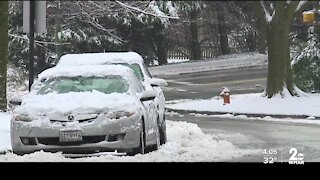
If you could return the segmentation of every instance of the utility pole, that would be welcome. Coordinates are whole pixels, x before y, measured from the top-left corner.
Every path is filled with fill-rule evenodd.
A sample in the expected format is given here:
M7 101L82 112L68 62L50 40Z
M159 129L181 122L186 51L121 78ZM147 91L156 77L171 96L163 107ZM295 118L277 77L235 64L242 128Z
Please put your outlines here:
M29 72L29 92L34 81L34 34L37 33L45 33L47 32L46 27L46 1L35 1L31 0L29 1L24 1L23 4L23 32L29 35L29 62L28 66Z
M29 21L30 25L29 23L29 92L31 89L31 87L34 81L34 17L35 13L34 12L35 6L34 1L30 1L30 9L29 14L30 12L29 19L30 17Z

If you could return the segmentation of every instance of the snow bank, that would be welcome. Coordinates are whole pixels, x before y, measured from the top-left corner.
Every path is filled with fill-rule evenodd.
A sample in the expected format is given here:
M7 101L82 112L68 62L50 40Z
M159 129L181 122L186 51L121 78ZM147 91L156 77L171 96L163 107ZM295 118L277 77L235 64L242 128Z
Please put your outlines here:
M6 113L4 113L0 112L0 153L9 150L11 150L10 131L10 114Z
M187 59L167 59L168 64L180 63L184 62L188 62L191 60Z
M187 63L172 64L159 66L151 67L149 69L152 75L172 75L184 73L189 73L205 71L224 69L236 68L243 67L263 65L267 64L267 55L264 55L256 53L245 53L243 54L236 54L223 56L207 61L200 61L192 62L190 61Z
M245 120L252 120L256 121L257 120L264 121L279 122L292 123L301 124L320 125L320 121L319 120L315 120L315 117L311 116L306 118L307 119L300 119L284 118L278 119L280 118L274 118L269 116L261 117L248 117L245 115L235 115L227 113L228 114L216 115L211 115L195 113L190 113L188 114L197 117L211 117L222 118L226 118L234 120L240 120L238 119Z
M220 139L214 135L204 134L196 124L184 122L176 122L168 120L167 123L167 130L168 142L161 146L159 150L143 155L139 154L132 156L119 156L105 155L98 157L90 157L74 159L65 158L61 153L47 153L42 151L29 154L23 156L19 156L12 153L8 153L4 155L0 155L0 161L3 162L77 162L149 162L194 162L205 161L209 162L214 161L227 161L233 158L237 158L244 155L261 153L262 150L239 149L231 143L225 140ZM4 131L0 129L0 134L3 133L0 137L0 142L4 141L10 144L9 135L9 130ZM10 124L0 124L0 127L8 129ZM7 144L3 149L10 149L10 146ZM2 114L7 120L9 119L7 114Z
M262 97L260 93L233 95L231 89L231 103L227 105L223 105L223 100L219 97L214 97L210 99L188 100L181 100L180 102L176 100L172 102L168 101L166 107L171 109L180 110L208 111L215 112L238 113L260 114L281 115L295 115L320 116L320 94L305 94L301 97L295 97L287 96L282 99L280 95L269 99L265 97Z

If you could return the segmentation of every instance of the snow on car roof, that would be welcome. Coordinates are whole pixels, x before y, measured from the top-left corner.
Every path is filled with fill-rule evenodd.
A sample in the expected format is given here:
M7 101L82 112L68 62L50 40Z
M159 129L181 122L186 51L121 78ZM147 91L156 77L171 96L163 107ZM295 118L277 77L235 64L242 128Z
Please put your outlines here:
M142 63L143 59L138 53L134 52L110 52L106 53L95 53L75 54L67 54L62 56L59 61L56 67L67 66L88 65L98 65L109 63L126 63L130 64L135 63Z
M127 80L127 76L134 76L133 72L130 68L120 65L88 65L84 66L74 66L58 67L60 68L55 67L48 69L44 71L40 74L38 76L39 80L57 77L70 77L81 76L85 77L92 76L99 76L97 77L112 75L118 75L123 77Z

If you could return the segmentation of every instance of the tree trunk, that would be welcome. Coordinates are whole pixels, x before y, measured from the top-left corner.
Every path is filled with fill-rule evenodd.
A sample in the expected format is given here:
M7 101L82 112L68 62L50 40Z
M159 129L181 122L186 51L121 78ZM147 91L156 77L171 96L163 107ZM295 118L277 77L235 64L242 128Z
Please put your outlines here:
M157 52L158 61L159 65L162 65L167 64L167 56L168 50L166 42L164 38L163 37L160 41L156 42L157 51L156 54Z
M274 17L273 21L267 25L267 34L268 56L268 68L267 87L266 91L268 99L279 93L283 96L283 88L287 88L292 96L298 96L294 89L293 76L291 66L289 46L289 35L291 24L293 18L293 14L291 17L290 13L284 10L282 11L277 11L278 15Z
M267 97L270 98L277 94L281 94L282 98L285 95L283 91L285 87L289 91L292 96L298 96L298 93L294 90L293 75L290 63L289 39L289 35L291 26L295 13L297 13L296 9L300 1L276 1L272 2L258 1L252 1L251 4L256 13L259 21L259 25L262 29L261 33L265 30L268 49L268 68L267 87L265 92ZM271 19L266 19L265 11L270 11L265 8L267 6L274 10L271 11L272 17Z
M202 59L201 53L201 49L198 37L198 25L197 21L198 15L199 14L198 10L192 10L190 14L191 20L190 25L191 41L189 42L190 44L190 60L198 60Z
M6 90L7 74L8 54L8 1L0 1L0 25L1 23L0 30L0 111L6 111L7 109L7 101L6 94L7 94Z
M42 46L44 47L38 47L38 51L39 57L37 58L36 69L37 75L41 73L42 71L46 69L47 65L46 60L46 45Z
M227 28L226 26L225 17L224 17L225 15L223 11L222 7L216 6L218 14L217 21L218 19L218 25L219 37L221 53L224 55L225 54L229 54L230 52L230 50L228 44Z

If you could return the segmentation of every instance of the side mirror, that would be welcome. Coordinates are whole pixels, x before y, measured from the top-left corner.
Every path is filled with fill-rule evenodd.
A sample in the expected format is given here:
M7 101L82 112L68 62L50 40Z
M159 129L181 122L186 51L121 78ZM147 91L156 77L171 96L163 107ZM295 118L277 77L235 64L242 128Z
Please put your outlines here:
M158 78L154 78L150 79L150 82L151 86L156 86L163 87L168 86L168 84L166 80Z
M19 97L15 98L9 99L9 103L13 105L21 105L22 101L21 97Z
M153 91L145 91L143 92L142 92L140 97L140 101L145 101L154 100L156 96L156 93Z

